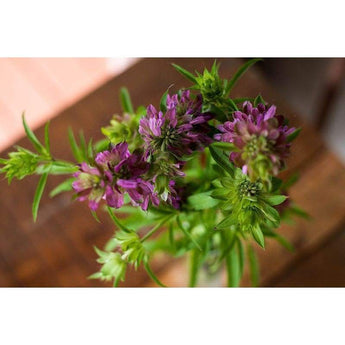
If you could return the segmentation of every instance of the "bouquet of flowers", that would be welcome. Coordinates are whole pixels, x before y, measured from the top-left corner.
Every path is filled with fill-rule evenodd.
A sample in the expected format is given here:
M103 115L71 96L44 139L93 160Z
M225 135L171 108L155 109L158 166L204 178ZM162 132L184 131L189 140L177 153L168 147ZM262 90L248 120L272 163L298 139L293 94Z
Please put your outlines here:
M280 222L294 213L302 213L289 198L287 191L291 181L284 182L276 176L285 168L292 142L301 130L289 126L287 119L279 113L275 105L270 105L259 95L255 98L231 99L231 92L235 84L248 68L260 59L253 59L244 64L229 80L219 77L219 65L215 62L210 70L194 74L176 65L172 66L193 84L173 94L166 90L158 106L151 105L134 109L127 88L120 89L120 97L123 110L123 115L114 115L109 125L101 129L105 139L95 143L91 140L87 143L82 133L77 141L71 129L69 133L70 143L76 162L69 162L53 157L50 150L49 123L45 126L44 144L38 140L23 117L25 131L35 150L18 147L5 159L0 159L1 169L10 183L13 178L22 179L28 175L39 174L40 178L32 206L33 218L37 218L39 204L49 175L66 174L68 178L49 193L53 197L63 192L72 192L75 200L86 202L97 221L97 211L102 209L108 213L116 229L114 235L102 250L96 248L101 269L90 277L113 282L114 287L125 280L127 266L132 265L136 268L142 265L152 279L160 286L165 286L156 276L151 267L152 260L157 253L162 252L175 257L188 256L190 260L189 286L196 286L201 268L213 274L226 266L228 286L239 286L246 258L248 259L253 285L258 284L258 266L253 246L254 242L264 249L266 236L275 239L291 250L291 245L277 232Z

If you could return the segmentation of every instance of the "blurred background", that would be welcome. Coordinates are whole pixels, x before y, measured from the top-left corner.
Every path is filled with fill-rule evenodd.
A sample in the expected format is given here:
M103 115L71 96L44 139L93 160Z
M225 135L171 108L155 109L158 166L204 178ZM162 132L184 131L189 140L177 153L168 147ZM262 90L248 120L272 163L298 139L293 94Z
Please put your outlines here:
M314 196L315 183L326 184L334 184L331 194L323 193L325 198L334 198L328 204L327 214L334 214L332 226L325 221L326 215L315 221L325 235L316 246L307 247L301 255L294 256L284 269L284 279L279 279L279 271L273 279L267 279L262 284L267 286L345 286L345 228L344 197L337 199L336 193L345 194L342 188L345 157L345 59L333 59L301 58L296 59L268 58L254 68L253 83L265 83L295 112L307 128L300 150L322 152L323 158L316 166L324 175L324 181L317 182L317 175L313 184L295 192L297 197L308 206L320 197L321 187L318 196ZM20 114L25 110L27 121L33 129L38 128L49 119L70 115L71 123L78 110L78 121L84 116L84 122L97 121L88 116L90 110L81 99L92 94L95 106L106 120L111 115L101 96L117 99L115 91L106 91L108 86L119 78L119 85L135 84L135 78L142 80L141 90L145 93L145 75L151 73L156 63L153 58L149 63L137 58L0 58L0 149L2 158L10 147L24 136ZM30 205L35 186L34 179L25 184L14 183L16 193L24 192L27 197L21 197L23 213L18 214L12 209L16 202L16 196L10 196L2 181L3 204L0 233L0 286L102 286L102 283L88 281L85 277L91 274L89 262L94 262L96 257L92 251L92 243L102 245L111 232L95 225L103 234L98 237L94 235L94 228L80 236L81 231L73 233L71 229L65 229L65 223L59 219L56 209L65 207L68 199L60 198L54 206L48 203L37 225L33 226L30 214ZM87 228L92 219L84 210L75 215L71 210L64 214L75 228ZM166 280L172 279L172 285L178 286L184 271L177 265L162 273ZM157 87L151 84L147 87L158 93L165 92L159 85L167 75L156 74ZM143 279L140 283L133 278L128 284L134 286L148 285ZM304 248L304 238L298 237L292 240ZM312 269L316 263L323 275L318 275ZM138 97L139 87L133 95L143 102L143 97ZM54 232L49 229L51 222L55 224ZM317 155L310 154L311 160L317 160ZM323 140L325 142L319 147L314 144ZM73 128L78 129L77 116ZM344 247L334 246L338 243L344 243ZM189 59L192 66L197 59ZM336 210L334 206L337 202L341 204ZM289 274L296 278L285 279ZM251 87L250 77L246 87ZM158 66L162 59L156 59ZM146 102L152 102L149 95ZM305 223L296 224L302 228ZM310 212L317 214L316 208ZM57 226L63 229L58 233ZM310 169L304 174L311 174Z

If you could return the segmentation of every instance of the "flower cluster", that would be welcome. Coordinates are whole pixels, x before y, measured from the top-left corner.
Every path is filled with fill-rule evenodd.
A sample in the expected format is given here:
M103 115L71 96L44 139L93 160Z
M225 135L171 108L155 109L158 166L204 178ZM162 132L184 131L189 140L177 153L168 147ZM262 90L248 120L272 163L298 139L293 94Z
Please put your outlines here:
M190 90L184 90L180 96L176 94L170 97L168 94L166 105L167 109L165 114L161 111L157 111L152 104L147 109L147 115L140 120L139 132L146 143L148 149L151 154L159 151L164 152L168 152L174 155L179 159L186 155L189 155L196 151L199 151L212 142L212 140L207 134L209 131L208 121L212 118L212 114L206 114L201 112L202 106L202 99L201 95L197 95L195 100L191 100Z
M108 206L116 208L120 208L124 203L124 193L128 194L133 205L140 206L143 210L147 210L150 203L157 207L161 200L167 202L175 208L179 208L180 200L179 189L176 185L175 179L184 175L181 169L184 164L183 157L201 150L213 141L207 134L210 129L208 121L212 118L211 114L201 113L202 101L200 94L193 100L189 91L183 91L181 95L167 96L165 113L156 110L152 104L148 106L146 115L141 119L138 130L146 144L144 149L138 149L130 153L127 142L122 142L116 145L112 145L111 149L98 153L95 159L95 167L90 167L87 163L82 163L78 172L73 175L77 178L72 187L77 193L79 201L89 199L89 206L92 210L96 210L101 200L105 199Z
M269 106L262 104L258 104L256 108L248 101L243 104L242 111L234 111L233 120L217 126L221 133L215 135L216 140L235 144L236 150L230 154L230 160L238 167L242 168L243 172L248 174L253 180L260 178L264 180L268 179L270 175L277 175L280 170L284 168L286 159L289 156L291 144L287 137L294 132L296 128L290 128L284 124L284 117L280 115L276 115L276 107L273 105Z
M298 136L300 129L288 127L286 118L276 114L276 107L267 105L259 94L251 104L248 97L238 99L230 97L232 89L243 73L259 59L248 60L230 79L222 79L218 73L219 65L215 62L210 70L194 74L175 64L174 68L194 84L188 89L182 89L172 96L165 92L161 99L159 109L153 106L133 108L128 89L121 88L120 99L123 115L114 115L108 126L101 128L105 138L94 144L91 138L87 143L82 133L76 138L70 129L69 138L75 162L66 162L51 155L48 123L45 128L44 145L28 127L23 115L24 129L35 150L34 152L18 147L16 152L9 153L8 159L0 159L0 173L4 173L9 183L14 178L20 179L33 174L40 175L32 209L33 219L37 219L38 207L49 175L67 174L68 178L50 192L51 197L63 192L74 190L78 201L87 201L94 216L101 202L105 202L110 217L116 226L116 233L101 250L95 249L99 257L100 271L89 277L107 281L113 280L114 287L124 280L129 264L136 269L142 265L146 272L158 285L163 286L150 267L150 260L159 250L175 257L189 254L191 259L190 286L196 286L199 269L207 264L209 271L214 272L226 265L229 286L238 286L243 272L244 258L248 258L254 286L258 284L257 265L253 248L250 241L254 240L260 247L265 247L265 239L269 237L276 240L287 248L292 248L276 230L282 220L287 220L292 215L307 216L288 198L288 189L294 179L285 182L276 176L285 166L292 141ZM115 210L129 204L137 207L121 209L127 215L119 219Z
M78 177L72 186L78 195L78 200L82 201L88 198L89 202L89 207L93 210L97 209L100 201L104 198L110 207L119 208L124 204L124 194L127 193L131 200L132 204L136 206L140 205L143 210L147 210L150 201L157 207L159 202L152 183L143 178L148 171L150 165L144 160L144 156L138 152L131 153L129 152L127 143L121 143L114 146L109 150L98 153L95 159L95 167L91 167L84 163L80 164L80 170L73 176Z

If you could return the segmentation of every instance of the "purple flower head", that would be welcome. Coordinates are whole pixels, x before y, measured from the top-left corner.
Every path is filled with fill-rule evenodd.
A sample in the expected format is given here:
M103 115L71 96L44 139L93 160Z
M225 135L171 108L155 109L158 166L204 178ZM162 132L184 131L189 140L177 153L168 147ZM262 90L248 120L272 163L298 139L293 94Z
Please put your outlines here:
M93 168L89 166L85 163L80 163L80 171L76 172L74 175L77 179L73 182L72 187L77 193L77 199L80 201L89 200L89 206L91 210L96 210L104 194L105 190L105 184L101 176L100 172L97 168Z
M108 150L98 153L95 159L96 167L89 167L86 163L82 163L80 167L80 171L74 175L78 179L73 183L73 187L78 194L78 200L82 201L89 198L89 207L93 210L97 209L99 202L104 198L110 207L119 208L124 204L124 194L128 193L133 204L140 205L143 210L147 210L148 206L150 202L157 206L159 203L158 195L154 192L154 187L152 183L148 182L143 179L144 175L148 172L150 165L145 161L145 157L140 151L136 151L131 154L128 149L127 143L120 143Z
M152 104L148 106L146 116L140 120L139 132L142 136L150 152L155 153L156 151L169 152L178 157L191 154L195 151L199 151L212 142L212 140L207 134L211 128L207 123L212 117L210 114L202 113L202 98L199 94L194 100L190 96L190 90L182 91L181 96L175 94L171 96L168 94L166 105L167 109L165 113L156 110Z
M276 115L276 108L274 105L268 106L261 104L254 108L250 102L245 102L241 111L235 111L233 115L233 121L228 121L218 127L221 133L214 135L215 140L233 143L237 149L236 152L232 152L229 159L234 162L236 166L241 167L244 173L248 173L254 179L259 177L266 180L269 174L277 175L285 165L286 158L289 156L291 144L287 140L288 135L294 132L295 128L290 128L284 124L284 117L280 115Z

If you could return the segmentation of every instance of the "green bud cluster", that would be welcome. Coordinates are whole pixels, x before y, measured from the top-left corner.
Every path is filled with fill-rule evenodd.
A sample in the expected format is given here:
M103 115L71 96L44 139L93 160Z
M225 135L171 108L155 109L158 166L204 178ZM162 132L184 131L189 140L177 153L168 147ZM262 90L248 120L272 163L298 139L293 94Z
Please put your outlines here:
M6 173L6 177L10 183L14 177L20 180L27 176L31 175L35 173L40 160L40 156L28 150L21 147L17 147L17 151L9 153L9 159L1 159L0 164L4 165L0 171L2 173Z
M127 267L127 263L121 257L120 253L116 252L112 252L102 251L95 247L95 250L99 257L97 260L98 263L103 264L100 270L89 277L89 279L98 279L108 281L114 280L114 285L117 286L120 281L124 281Z
M261 181L251 182L247 176L243 174L240 169L236 169L233 177L224 177L215 182L221 188L216 188L212 194L212 197L222 200L220 206L223 210L224 214L224 218L220 223L216 225L216 229L226 229L236 225L242 233L251 233L260 246L264 247L264 238L262 230L264 227L275 228L279 226L280 222L280 217L278 212L270 202L270 194L264 191ZM286 198L281 198L282 203Z

